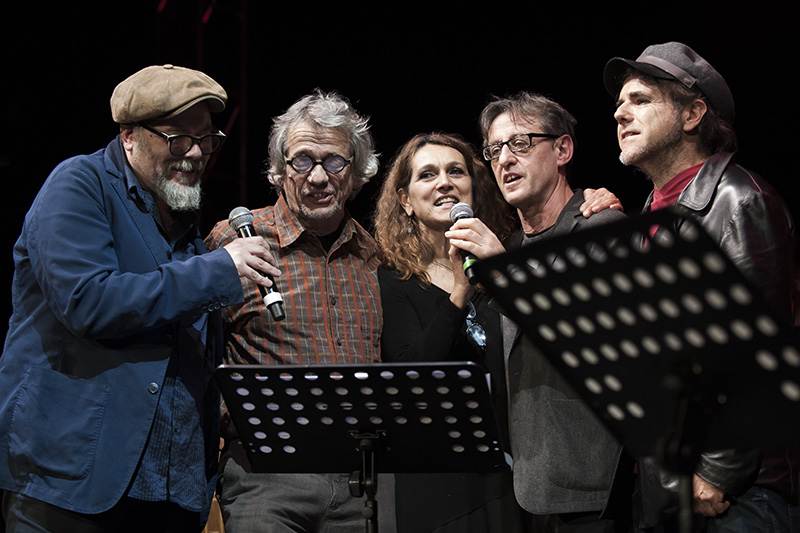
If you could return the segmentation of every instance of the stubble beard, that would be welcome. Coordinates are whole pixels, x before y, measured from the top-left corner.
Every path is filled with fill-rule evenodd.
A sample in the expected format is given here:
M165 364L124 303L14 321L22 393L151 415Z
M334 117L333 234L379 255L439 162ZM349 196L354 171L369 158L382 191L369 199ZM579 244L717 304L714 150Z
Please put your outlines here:
M683 138L683 131L677 119L669 131L660 137L655 139L644 145L628 151L622 150L619 156L619 160L624 166L635 166L651 178L663 171L670 168L680 150Z
M306 219L311 221L315 221L319 222L334 218L341 213L342 207L339 203L335 203L325 209L312 209L302 204L300 206L300 215Z
M301 219L306 221L311 225L316 225L340 218L344 212L344 208L339 199L339 195L341 191L329 188L321 189L314 189L306 187L298 191L297 210L297 214ZM314 192L326 192L332 195L332 201L330 205L324 208L314 208L306 205L299 199Z

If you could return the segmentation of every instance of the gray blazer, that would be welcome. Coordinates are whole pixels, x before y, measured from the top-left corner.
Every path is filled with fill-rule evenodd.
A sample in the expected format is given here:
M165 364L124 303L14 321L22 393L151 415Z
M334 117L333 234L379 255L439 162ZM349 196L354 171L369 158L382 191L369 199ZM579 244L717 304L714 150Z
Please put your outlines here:
M508 317L503 316L503 345L508 380L511 446L515 495L524 509L533 514L603 511L608 501L622 447L543 355ZM619 211L608 209L584 219L578 208L583 201L582 190L577 191L562 211L555 225L537 238L543 239L567 234L589 226L598 225L626 217ZM523 246L524 235L520 233L512 238L511 247Z

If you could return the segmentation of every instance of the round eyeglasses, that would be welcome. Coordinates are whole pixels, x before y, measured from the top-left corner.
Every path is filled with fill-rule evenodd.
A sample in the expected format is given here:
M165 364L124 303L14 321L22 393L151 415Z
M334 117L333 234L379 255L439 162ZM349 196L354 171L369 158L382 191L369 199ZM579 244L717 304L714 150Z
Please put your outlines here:
M297 172L303 174L311 172L316 165L321 165L326 172L332 174L337 174L342 171L345 167L351 163L353 158L348 159L336 154L331 154L320 160L314 160L309 156L304 154L300 154L291 159L284 160Z
M167 141L170 153L174 156L182 156L188 153L195 144L199 145L202 155L209 155L217 150L226 136L221 132L212 133L198 137L185 134L174 135L170 135L155 129L145 124L140 123L139 125L146 130L159 136Z
M559 135L540 133L526 133L517 135L504 142L493 143L482 148L482 155L486 161L491 161L497 159L501 155L504 144L508 146L511 152L517 152L525 150L531 147L533 137L542 138L557 139Z

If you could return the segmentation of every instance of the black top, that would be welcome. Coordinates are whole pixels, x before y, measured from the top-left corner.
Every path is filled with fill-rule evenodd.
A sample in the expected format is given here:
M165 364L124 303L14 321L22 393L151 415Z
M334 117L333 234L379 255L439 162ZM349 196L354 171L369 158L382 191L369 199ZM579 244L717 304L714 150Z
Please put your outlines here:
M470 361L482 363L489 373L496 416L504 449L508 450L507 400L499 314L487 305L489 296L478 290L472 300L477 312L476 320L485 330L487 340L485 352L472 345L465 333L467 310L458 309L449 299L449 294L434 285L425 288L415 279L400 281L391 270L379 267L379 276L384 320L381 348L382 362L447 361ZM461 516L510 491L510 471L487 474L397 474L396 479L396 512L399 531L430 531Z

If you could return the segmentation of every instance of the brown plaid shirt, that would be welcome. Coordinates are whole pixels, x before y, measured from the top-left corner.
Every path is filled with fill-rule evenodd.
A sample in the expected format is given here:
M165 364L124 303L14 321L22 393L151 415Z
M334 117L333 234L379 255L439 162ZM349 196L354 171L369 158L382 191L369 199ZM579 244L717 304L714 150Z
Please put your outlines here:
M278 323L273 320L253 282L248 280L244 287L245 301L242 306L229 308L223 311L227 337L226 364L322 364L371 363L380 361L380 337L382 326L382 312L377 272L376 244L368 232L348 216L341 234L329 251L325 250L317 237L305 230L289 210L282 196L275 205L253 211L255 231L269 242L282 274L275 281L284 303L286 318ZM205 240L210 250L222 247L237 236L226 221L220 221Z

